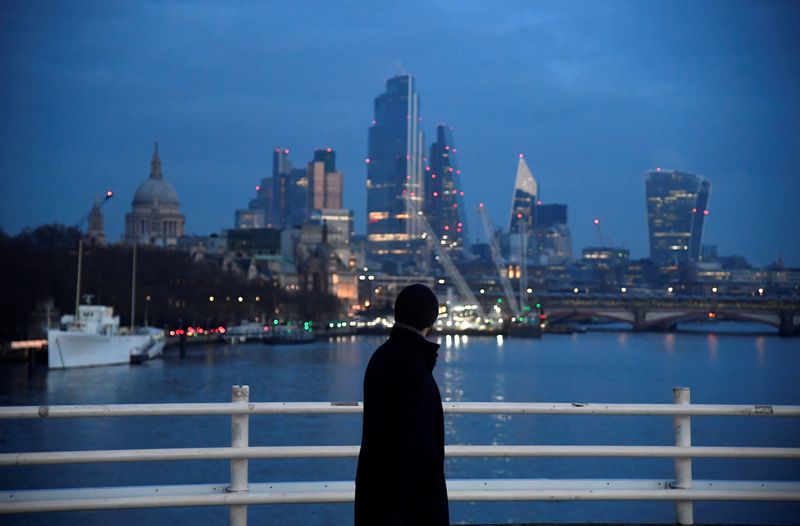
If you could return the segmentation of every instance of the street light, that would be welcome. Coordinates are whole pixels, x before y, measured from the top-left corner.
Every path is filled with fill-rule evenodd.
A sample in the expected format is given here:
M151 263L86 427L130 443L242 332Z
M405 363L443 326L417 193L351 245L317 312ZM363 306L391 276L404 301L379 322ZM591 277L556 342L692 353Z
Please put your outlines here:
M578 294L579 293L579 289L577 287L573 288L573 290L574 294Z
M213 302L215 301L215 297L212 295L213 296L209 296L208 299L209 302Z
M625 287L621 287L620 291L623 295L624 294L627 292L627 288Z
M718 287L714 286L711 288L711 292L715 294L718 292Z

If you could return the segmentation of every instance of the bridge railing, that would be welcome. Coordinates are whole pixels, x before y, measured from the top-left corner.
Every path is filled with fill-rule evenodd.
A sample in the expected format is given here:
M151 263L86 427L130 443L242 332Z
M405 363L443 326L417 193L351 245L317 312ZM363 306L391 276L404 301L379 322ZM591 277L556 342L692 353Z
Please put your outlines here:
M230 523L237 526L247 524L247 506L256 504L353 502L355 485L352 481L250 482L248 478L248 459L357 457L359 446L249 446L249 415L304 414L349 414L362 412L363 404L352 402L250 403L248 386L232 386L232 403L85 405L0 407L0 419L36 419L89 417L231 415L231 447L0 453L0 466L121 462L230 459L230 483L189 485L46 489L0 492L0 514L188 506L230 506ZM445 413L476 414L635 415L672 416L676 444L669 446L557 445L450 445L445 448L447 457L573 457L674 458L676 476L671 480L631 479L487 479L447 480L450 501L616 500L676 501L676 524L693 524L693 502L701 500L743 501L800 501L800 481L719 481L697 480L692 477L692 458L777 459L800 459L800 447L698 447L691 444L691 416L800 417L800 406L728 405L691 404L689 388L674 388L672 404L622 404L445 402Z

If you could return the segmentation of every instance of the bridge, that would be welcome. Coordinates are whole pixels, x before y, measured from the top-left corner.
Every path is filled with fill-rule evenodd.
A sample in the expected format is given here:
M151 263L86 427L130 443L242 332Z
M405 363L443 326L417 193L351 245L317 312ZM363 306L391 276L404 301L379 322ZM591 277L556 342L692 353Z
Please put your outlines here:
M782 299L715 297L690 297L646 298L623 295L592 296L586 295L545 294L536 296L536 301L540 302L550 324L555 324L585 320L629 323L634 331L655 331L674 330L679 323L699 321L741 321L758 323L777 328L781 336L800 335L800 301L792 298Z

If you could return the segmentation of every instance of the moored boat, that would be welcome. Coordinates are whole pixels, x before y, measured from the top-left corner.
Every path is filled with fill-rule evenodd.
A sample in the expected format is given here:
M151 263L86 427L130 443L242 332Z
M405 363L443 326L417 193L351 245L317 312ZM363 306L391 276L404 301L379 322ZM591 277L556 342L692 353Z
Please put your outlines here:
M119 317L114 315L112 307L97 305L79 305L77 318L72 315L63 316L61 320L62 328L48 330L48 364L50 369L58 369L130 363L136 363L162 355L165 340L163 330L150 327L136 328L132 331L119 328Z

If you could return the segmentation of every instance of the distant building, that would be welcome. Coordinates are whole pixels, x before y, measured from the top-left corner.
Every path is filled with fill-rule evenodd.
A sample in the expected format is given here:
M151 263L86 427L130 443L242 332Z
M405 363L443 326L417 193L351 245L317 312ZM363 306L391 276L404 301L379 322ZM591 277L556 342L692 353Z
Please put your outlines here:
M277 255L281 253L281 232L273 228L261 228L259 229L235 230L228 230L226 234L227 250L235 255L241 256Z
M542 204L535 207L535 223L538 228L544 229L557 224L567 224L567 204Z
M131 212L125 215L125 240L129 243L134 243L167 246L176 245L178 238L184 235L185 217L181 214L177 195L173 187L163 179L161 164L158 147L156 142L151 163L150 177L140 185L134 195Z
M651 260L658 266L675 266L688 262L695 262L699 260L704 220L708 213L707 207L711 185L707 180L699 176L681 172L657 169L647 172L645 182Z
M241 229L266 228L266 212L262 209L240 209L235 211L235 229Z
M464 205L464 192L460 180L460 170L457 164L457 151L454 145L452 130L449 126L438 125L436 140L430 147L429 166L425 168L425 211L429 222L435 234L443 243L447 250L456 254L462 254L467 243L466 215Z
M348 209L317 209L312 211L311 220L312 224L319 224L325 227L325 235L326 243L333 247L349 246L350 244L353 232L353 211Z
M309 163L307 172L308 190L308 210L333 209L341 209L343 205L343 182L342 173L335 170L335 153L332 148L315 150L314 160Z
M100 209L102 201L98 198L96 199L88 218L88 226L87 237L91 243L103 245L106 243L104 227L104 217Z
M406 197L413 203L412 208L423 209L422 199L424 194L423 167L424 147L423 134L420 128L420 108L419 97L414 88L415 79L407 74L388 79L385 92L374 99L374 119L368 134L367 183L367 224L368 258L377 262L412 263L416 248L422 244L418 221L412 220L407 204Z
M535 219L535 210L537 203L539 191L538 185L522 154L520 153L512 198L509 227L510 259L518 262L522 261L523 247L526 258L532 248L536 249L536 243L531 242L534 235Z
M625 277L630 259L629 250L618 247L587 247L582 250L582 262L591 272L591 280L595 285L599 286L604 290L609 291L621 285L625 284Z

